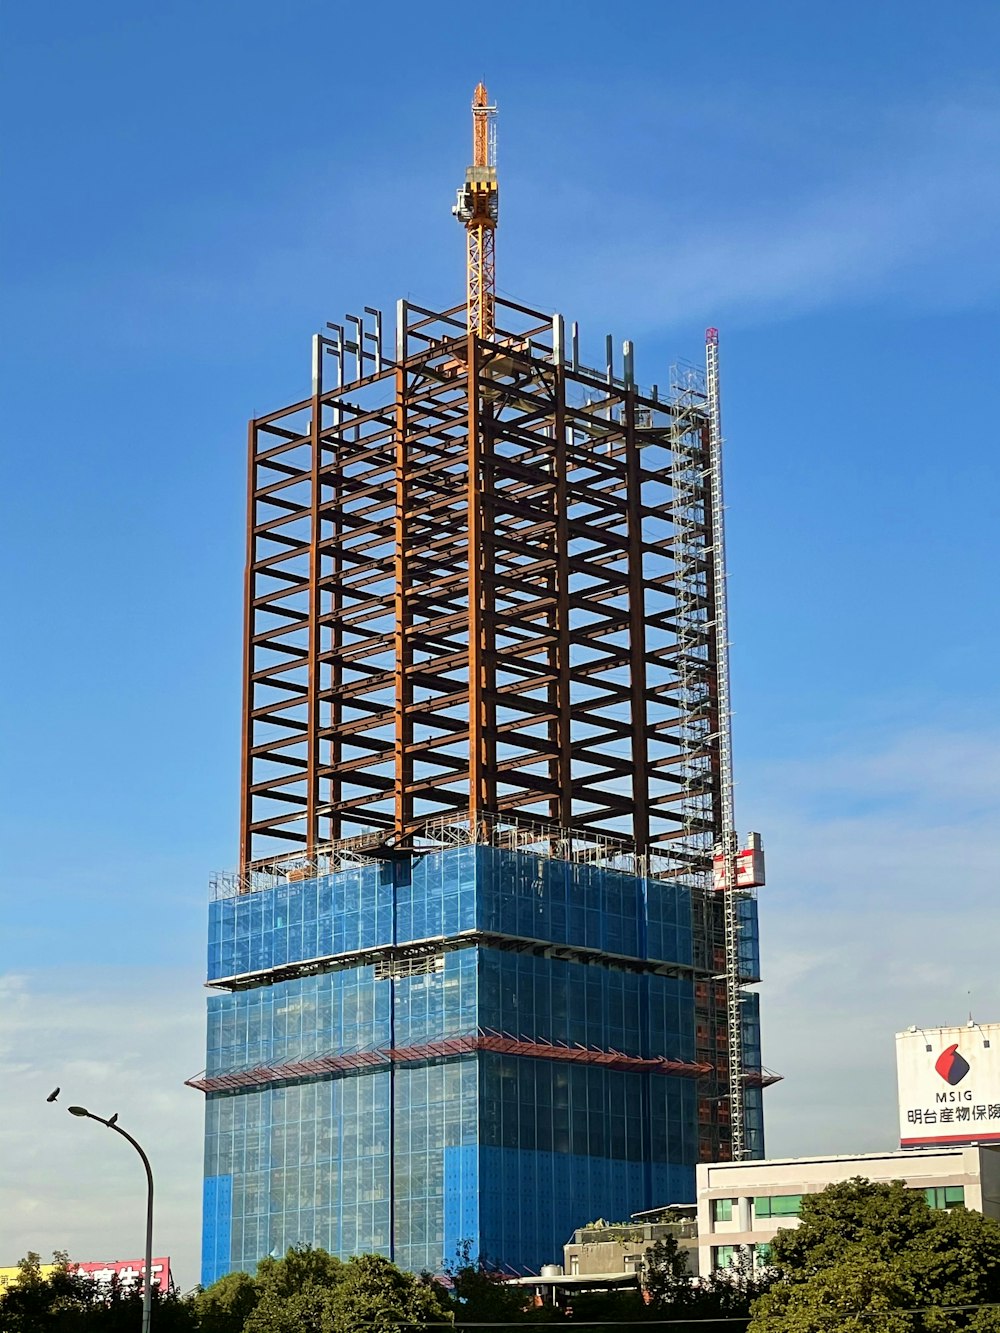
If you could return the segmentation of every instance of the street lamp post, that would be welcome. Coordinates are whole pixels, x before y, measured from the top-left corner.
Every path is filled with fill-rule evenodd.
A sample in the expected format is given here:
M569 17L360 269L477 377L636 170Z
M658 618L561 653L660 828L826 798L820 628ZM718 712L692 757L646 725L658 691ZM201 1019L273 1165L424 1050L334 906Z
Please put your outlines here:
M92 1119L113 1130L124 1138L135 1148L143 1163L147 1180L147 1200L145 1246L145 1270L143 1290L142 1321L142 1333L149 1333L150 1327L152 1279L153 1180L150 1162L145 1152L137 1140L117 1124L117 1114L108 1119L98 1116L79 1106L71 1106L67 1109L74 1116Z

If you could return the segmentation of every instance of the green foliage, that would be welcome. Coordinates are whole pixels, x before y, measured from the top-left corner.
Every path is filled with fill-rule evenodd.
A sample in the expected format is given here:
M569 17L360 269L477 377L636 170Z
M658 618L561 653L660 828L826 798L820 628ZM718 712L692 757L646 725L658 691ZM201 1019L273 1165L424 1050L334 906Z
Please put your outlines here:
M324 1319L328 1311L333 1292L340 1278L341 1261L323 1250L309 1247L292 1247L281 1259L265 1258L260 1262L256 1278L257 1302L244 1323L245 1333L326 1333Z
M649 1313L656 1318L698 1320L748 1320L753 1302L770 1288L775 1279L771 1272L755 1268L749 1252L741 1253L729 1268L693 1283L686 1253L671 1236L647 1249L644 1282L650 1300ZM739 1324L732 1323L727 1326L727 1333L739 1333Z
M246 1321L258 1304L258 1287L253 1278L245 1272L233 1272L219 1279L209 1287L198 1292L193 1299L194 1312L199 1333L243 1333Z
M851 1180L831 1185L821 1192L803 1196L800 1211L800 1225L796 1228L784 1228L778 1231L771 1246L770 1263L784 1272L801 1275L828 1267L860 1245L873 1253L893 1253L934 1225L935 1215L920 1192L906 1188L903 1182L874 1183L858 1177Z
M133 1286L123 1287L115 1283L103 1287L69 1269L65 1252L56 1251L53 1257L57 1270L43 1275L39 1256L31 1251L19 1264L19 1280L5 1289L0 1299L0 1333L135 1333L141 1322L142 1296ZM191 1305L170 1293L161 1294L154 1289L152 1297L152 1324L157 1333L193 1333L197 1326Z
M404 1323L450 1323L453 1319L444 1290L436 1283L401 1270L383 1256L369 1254L353 1258L344 1265L323 1326L323 1333L352 1333L356 1330L369 1330L373 1333L396 1333L397 1326Z
M669 1236L656 1242L645 1252L644 1283L652 1304L657 1309L672 1307L685 1299L690 1286L688 1259L687 1254L679 1245L675 1237Z
M451 1283L450 1304L456 1319L463 1322L482 1323L515 1323L527 1317L525 1310L529 1297L523 1289L503 1282L498 1274L488 1268L481 1262L472 1259L470 1246L466 1243L459 1248L457 1261L445 1269ZM543 1319L552 1308L547 1305L541 1313ZM540 1311L532 1310L530 1317L537 1320Z
M750 1333L868 1333L874 1328L880 1333L912 1333L914 1316L903 1313L912 1303L910 1290L902 1281L892 1265L858 1247L852 1254L838 1256L829 1266L815 1270L805 1282L780 1282L754 1303Z
M1000 1301L1000 1223L964 1208L958 1207L942 1212L931 1212L933 1224L920 1233L900 1254L899 1267L915 1293L930 1292L935 1293L935 1303L957 1305Z
M242 1326L235 1326L235 1333L278 1333L397 1333L399 1324L449 1323L452 1317L445 1294L439 1285L398 1269L390 1260L378 1255L361 1255L343 1263L324 1251L307 1247L290 1249L282 1259L265 1259L259 1266L256 1282L256 1301ZM218 1333L234 1333L234 1325L228 1325Z

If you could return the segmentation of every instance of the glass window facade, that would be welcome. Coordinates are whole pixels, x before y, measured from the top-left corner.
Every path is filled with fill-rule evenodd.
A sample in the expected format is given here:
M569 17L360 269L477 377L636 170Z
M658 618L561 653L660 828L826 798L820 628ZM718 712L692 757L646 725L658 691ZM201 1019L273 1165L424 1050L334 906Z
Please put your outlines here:
M733 1208L735 1200L730 1198L726 1199L716 1199L711 1202L711 1213L713 1222L731 1221L733 1217Z
M207 1080L238 1076L242 1086L208 1091L206 1113L203 1283L234 1269L253 1271L260 1258L301 1242L344 1256L375 1250L412 1269L440 1270L464 1242L488 1261L525 1271L559 1258L568 1235L589 1216L622 1216L670 1200L693 1199L698 1140L695 1079L616 1067L610 1056L695 1059L693 994L691 893L683 886L477 845L351 870L213 902L210 915L209 980L230 982L208 999ZM440 940L433 969L379 966L362 952ZM490 1035L566 1050L565 1059L483 1049ZM371 1063L338 1073L290 1069L324 1056L366 1055ZM544 955L547 943L585 947L589 962ZM291 968L309 961L309 974L285 979L267 969ZM475 1039L452 1052L439 1046L454 1038ZM662 975L660 964L680 964L680 975Z
M802 1199L800 1194L754 1198L754 1218L762 1219L766 1218L797 1217L799 1213Z
M944 1187L932 1187L924 1190L925 1199L931 1208L938 1209L946 1209L957 1206L964 1206L965 1200L964 1186L946 1186Z

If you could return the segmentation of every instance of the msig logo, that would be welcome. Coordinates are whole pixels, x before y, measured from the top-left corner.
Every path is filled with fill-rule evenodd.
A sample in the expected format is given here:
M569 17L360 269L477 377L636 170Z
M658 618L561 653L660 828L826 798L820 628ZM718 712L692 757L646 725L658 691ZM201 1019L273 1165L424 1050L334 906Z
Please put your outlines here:
M948 1047L938 1056L934 1067L936 1071L944 1081L953 1087L960 1083L970 1071L970 1065L958 1051L957 1043Z

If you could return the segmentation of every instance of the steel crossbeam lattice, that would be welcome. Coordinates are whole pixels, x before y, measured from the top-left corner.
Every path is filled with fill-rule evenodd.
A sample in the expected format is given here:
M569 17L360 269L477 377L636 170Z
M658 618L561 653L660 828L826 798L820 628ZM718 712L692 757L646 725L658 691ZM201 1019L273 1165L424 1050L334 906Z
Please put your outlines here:
M402 848L431 820L517 814L583 835L625 837L642 855L656 853L675 874L706 874L720 833L718 677L712 643L700 627L710 616L711 497L707 496L709 421L704 408L690 401L676 407L610 372L588 370L563 355L562 322L506 300L497 303L507 327L488 342L466 332L464 307L437 312L400 302L395 358L388 358L359 318L355 340L317 338L312 397L251 422L241 867L356 837ZM683 412L683 466L702 481L696 503L677 489L677 414ZM337 365L336 387L324 390L323 364L331 352Z

